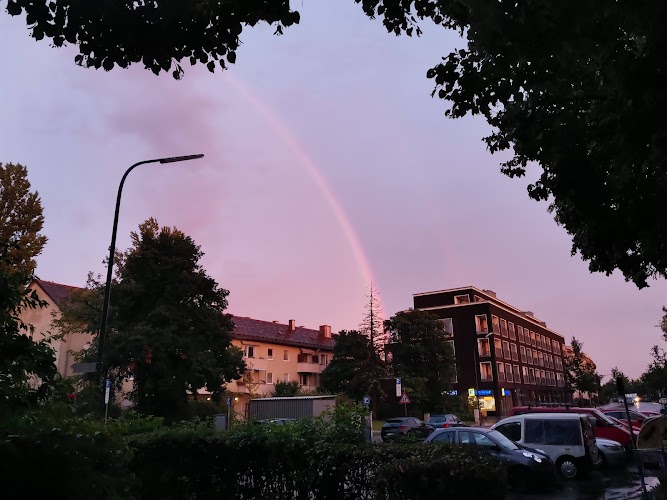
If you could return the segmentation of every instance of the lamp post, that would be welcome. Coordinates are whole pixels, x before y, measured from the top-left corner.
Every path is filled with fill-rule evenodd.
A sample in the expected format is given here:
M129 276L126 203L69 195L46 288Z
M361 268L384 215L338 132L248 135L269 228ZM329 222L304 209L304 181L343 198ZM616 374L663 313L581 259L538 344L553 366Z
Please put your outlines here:
M478 342L480 338L476 338L474 349L474 360L475 364L474 368L475 378L475 396L477 404L476 410L478 415L479 424L481 424L481 417L480 412L479 397L477 393L479 392L479 386L481 375L481 370L479 370L479 363ZM488 339L495 334L491 331L481 338L482 340ZM491 347L489 347L489 350L491 354Z
M97 360L97 368L102 382L104 376L103 363L103 352L107 326L108 313L110 298L110 288L112 279L119 212L123 186L128 175L132 170L141 165L152 163L158 163L165 164L186 161L203 158L203 154L192 155L162 158L141 161L128 168L122 177L118 190L115 211L107 268L107 273L102 314L99 333Z

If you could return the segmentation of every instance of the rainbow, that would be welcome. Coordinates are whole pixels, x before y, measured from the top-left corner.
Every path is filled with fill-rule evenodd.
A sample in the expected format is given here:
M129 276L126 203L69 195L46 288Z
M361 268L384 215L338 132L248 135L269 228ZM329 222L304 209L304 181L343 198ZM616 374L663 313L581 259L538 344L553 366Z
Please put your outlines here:
M297 157L310 178L318 188L332 211L351 249L357 264L366 283L377 283L373 276L372 268L357 234L346 212L335 196L326 179L313 159L292 132L262 100L244 84L228 72L225 77L238 93L252 105L271 126L279 136ZM379 299L380 309L383 305Z

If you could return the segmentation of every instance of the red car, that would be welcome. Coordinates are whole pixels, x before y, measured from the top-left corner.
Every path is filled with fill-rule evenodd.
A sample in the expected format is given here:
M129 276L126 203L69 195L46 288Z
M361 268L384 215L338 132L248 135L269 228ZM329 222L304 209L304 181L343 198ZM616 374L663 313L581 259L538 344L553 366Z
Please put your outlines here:
M627 426L627 416L625 410L617 407L613 408L608 408L602 407L598 409L608 416L613 417L618 420L622 422ZM632 425L633 429L640 430L644 420L649 416L645 414L636 410L630 409L629 412Z

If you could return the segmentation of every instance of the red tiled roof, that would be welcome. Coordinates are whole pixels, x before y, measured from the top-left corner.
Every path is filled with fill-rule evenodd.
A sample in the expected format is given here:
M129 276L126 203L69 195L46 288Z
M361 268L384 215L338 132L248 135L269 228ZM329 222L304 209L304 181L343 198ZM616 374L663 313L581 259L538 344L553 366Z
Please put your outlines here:
M232 316L235 327L232 337L239 340L246 340L273 343L275 344L329 350L333 350L334 344L333 338L324 338L320 331L301 327L296 327L294 332L290 332L288 325L253 319L245 317Z
M42 280L34 280L44 291L56 306L60 307L69 297L73 291L80 290L83 288Z
M320 331L301 327L296 327L295 331L289 332L289 325L236 316L232 316L235 328L231 336L235 339L273 343L275 344L328 350L332 351L335 343L333 338L324 338ZM43 280L35 280L57 307L61 306L69 297L72 292L82 288Z

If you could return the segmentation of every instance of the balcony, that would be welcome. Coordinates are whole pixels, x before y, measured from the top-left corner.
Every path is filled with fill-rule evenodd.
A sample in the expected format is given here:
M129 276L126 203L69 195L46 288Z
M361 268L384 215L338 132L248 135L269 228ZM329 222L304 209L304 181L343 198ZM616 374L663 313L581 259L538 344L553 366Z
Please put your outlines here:
M267 359L263 358L244 358L248 369L260 371L267 371Z
M297 373L315 373L319 374L324 370L325 366L318 363L304 362L297 362Z

